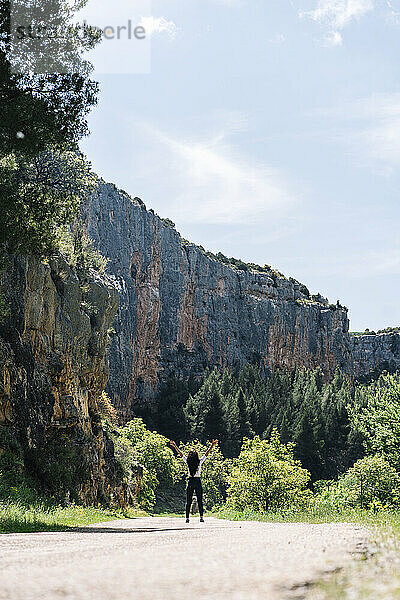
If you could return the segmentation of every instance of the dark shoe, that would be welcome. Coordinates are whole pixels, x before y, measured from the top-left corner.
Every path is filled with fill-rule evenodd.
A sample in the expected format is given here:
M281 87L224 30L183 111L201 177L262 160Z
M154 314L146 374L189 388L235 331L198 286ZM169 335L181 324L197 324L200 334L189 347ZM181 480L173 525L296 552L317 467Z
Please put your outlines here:
M204 523L204 518L202 517L200 517L200 522Z
M186 518L186 523L189 523L189 518Z

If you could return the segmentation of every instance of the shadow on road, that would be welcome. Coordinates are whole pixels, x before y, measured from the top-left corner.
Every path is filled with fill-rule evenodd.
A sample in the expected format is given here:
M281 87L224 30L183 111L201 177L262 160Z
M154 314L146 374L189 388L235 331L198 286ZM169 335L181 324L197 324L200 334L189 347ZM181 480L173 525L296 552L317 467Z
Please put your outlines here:
M140 528L136 529L132 528L122 528L100 527L78 527L67 530L71 533L148 533L172 531L189 531L194 528L183 527L173 528Z

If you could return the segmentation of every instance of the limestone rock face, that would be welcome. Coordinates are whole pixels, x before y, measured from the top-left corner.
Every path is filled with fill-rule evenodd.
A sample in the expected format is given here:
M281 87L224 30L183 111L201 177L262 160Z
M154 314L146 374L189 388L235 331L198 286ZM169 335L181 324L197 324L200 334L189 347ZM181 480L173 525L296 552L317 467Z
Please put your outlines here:
M231 367L249 361L257 361L269 368L282 365L291 369L296 366L315 367L320 365L328 378L338 366L348 371L351 359L347 312L344 308L330 305L321 297L310 299L299 282L286 279L271 269L264 272L234 268L210 257L199 247L184 241L172 227L146 208L139 199L133 200L112 185L102 183L84 208L83 215L89 234L103 254L110 259L109 272L115 277L120 293L120 305L114 325L115 333L110 349L110 377L108 390L119 412L129 418L132 414L135 401L153 401L161 385L170 375L187 380L188 376L201 377L207 366Z
M11 313L0 325L0 423L3 429L11 432L17 440L25 461L46 487L49 480L60 487L54 493L75 489L79 500L90 503L110 497L118 478L118 467L114 458L112 445L103 432L97 406L98 399L105 387L108 377L108 363L106 356L108 333L116 314L119 295L110 280L92 274L84 287L74 272L61 257L46 264L32 258L14 258L2 280L2 287L10 304ZM60 473L68 481L57 481Z
M351 337L352 360L353 374L355 378L362 378L377 375L384 371L392 372L400 370L400 333L394 332L392 333L385 333L354 336Z

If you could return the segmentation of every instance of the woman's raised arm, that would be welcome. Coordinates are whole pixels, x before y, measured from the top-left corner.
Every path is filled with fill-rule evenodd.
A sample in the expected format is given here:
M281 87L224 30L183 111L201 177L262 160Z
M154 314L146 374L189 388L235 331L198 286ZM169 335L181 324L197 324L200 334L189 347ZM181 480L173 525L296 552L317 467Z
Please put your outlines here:
M179 456L180 457L182 457L184 455L182 451L179 449L174 440L170 440L170 445L175 449Z
M213 440L210 446L207 451L206 450L205 457L206 457L211 453L214 447L214 446L218 444L218 439L214 439L216 440Z

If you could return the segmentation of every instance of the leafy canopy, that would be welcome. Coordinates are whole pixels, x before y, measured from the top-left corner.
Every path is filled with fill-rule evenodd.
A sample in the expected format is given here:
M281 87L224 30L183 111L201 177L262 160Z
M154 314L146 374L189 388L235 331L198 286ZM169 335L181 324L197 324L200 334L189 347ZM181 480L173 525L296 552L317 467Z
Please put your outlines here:
M310 479L310 475L308 471L302 468L301 463L294 458L293 451L293 444L283 444L280 440L278 432L274 429L269 440L261 440L258 435L251 439L245 439L239 457L233 461L233 466L228 479L229 485L227 503L227 507L238 511L252 510L262 513L278 509L304 505L309 499L311 492L306 489Z
M83 57L84 50L94 46L99 39L99 33L90 27L85 30L85 35L73 37L72 47L67 53L64 44L55 44L51 54L48 46L43 52L61 65L60 72L39 74L34 71L35 51L29 45L15 44L11 35L10 0L0 0L0 206L2 217L0 227L0 267L8 253L26 253L44 256L53 253L58 246L61 228L71 223L76 215L82 198L93 190L95 182L88 163L79 152L77 142L88 132L86 118L89 111L97 102L98 84L90 79L91 66ZM13 0L13 13L21 14L26 19L32 10L32 22L55 23L64 30L68 30L72 16L87 1L45 0L29 4L24 0ZM11 73L11 63L19 68L21 72Z
M143 478L138 501L143 508L148 509L153 508L156 502L156 490L160 485L173 486L179 476L179 467L168 445L168 439L156 432L149 431L141 418L136 418L117 430L112 435L116 450L116 455L124 470L125 476L129 479L134 465L138 463L143 467Z
M353 426L363 436L365 449L368 454L377 454L382 456L400 472L400 375L383 374L378 381L368 386L361 386L356 391L356 397L354 405L349 408Z

